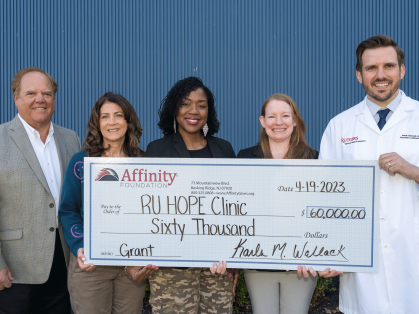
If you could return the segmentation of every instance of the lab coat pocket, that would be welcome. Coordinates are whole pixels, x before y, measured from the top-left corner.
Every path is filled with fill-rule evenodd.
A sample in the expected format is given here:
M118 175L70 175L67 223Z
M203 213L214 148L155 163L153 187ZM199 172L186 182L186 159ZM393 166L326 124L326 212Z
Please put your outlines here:
M414 166L419 166L419 138L418 138L412 136L404 138L400 138L397 140L396 149L396 153L398 154L404 159L411 164L416 165Z
M419 271L419 217L414 217L415 236L415 242L416 252L418 267L418 273Z

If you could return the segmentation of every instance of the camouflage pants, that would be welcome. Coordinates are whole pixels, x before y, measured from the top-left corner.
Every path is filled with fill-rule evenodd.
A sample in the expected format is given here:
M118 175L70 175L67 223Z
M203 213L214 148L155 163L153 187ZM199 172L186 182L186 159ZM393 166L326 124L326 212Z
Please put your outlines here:
M233 309L233 295L232 290L234 277L230 278L227 271L224 275L218 274L212 274L209 268L202 268L200 276L200 292L199 313L206 314L231 314Z
M152 314L174 313L177 314L213 314L231 314L233 306L233 297L232 293L233 279L229 277L227 273L223 275L217 274L212 274L208 268L190 268L186 269L166 268L161 268L149 278L151 291L150 303L153 309Z

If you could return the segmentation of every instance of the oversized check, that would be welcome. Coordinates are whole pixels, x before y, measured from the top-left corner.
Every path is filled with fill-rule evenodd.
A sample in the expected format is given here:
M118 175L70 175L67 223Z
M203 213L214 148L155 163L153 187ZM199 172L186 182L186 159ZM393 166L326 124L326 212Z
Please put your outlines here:
M297 269L298 264L311 266L316 270L323 270L327 267L343 271L360 272L377 272L379 223L379 172L378 163L373 161L280 160L254 159L103 158L84 158L84 242L87 261L97 265L139 265L210 267L214 261L228 261L228 268L259 269Z

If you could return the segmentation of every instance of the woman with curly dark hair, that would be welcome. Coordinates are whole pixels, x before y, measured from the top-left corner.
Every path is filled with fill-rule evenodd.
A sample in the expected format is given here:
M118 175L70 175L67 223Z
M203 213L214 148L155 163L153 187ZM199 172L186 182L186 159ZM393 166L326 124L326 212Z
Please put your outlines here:
M68 165L63 182L61 203L59 213L63 228L64 236L71 252L68 276L68 286L72 308L75 314L86 313L141 313L147 277L159 268L150 264L145 267L96 266L92 264L85 264L83 228L83 216L84 172L83 165L84 157L139 157L143 153L139 147L139 140L142 134L140 122L133 107L123 96L109 92L107 92L98 99L93 108L87 127L88 133L84 142L84 149L72 157Z
M218 132L219 124L214 105L214 97L210 90L205 86L199 78L189 77L177 82L171 89L163 100L159 112L160 120L158 124L165 137L150 143L143 157L214 158L236 158L230 142L211 136ZM218 266L215 262L212 268L161 268L149 277L151 290L150 303L153 308L153 313L232 313L233 297L233 282L237 277L233 278L232 274L226 273L226 263L221 261Z

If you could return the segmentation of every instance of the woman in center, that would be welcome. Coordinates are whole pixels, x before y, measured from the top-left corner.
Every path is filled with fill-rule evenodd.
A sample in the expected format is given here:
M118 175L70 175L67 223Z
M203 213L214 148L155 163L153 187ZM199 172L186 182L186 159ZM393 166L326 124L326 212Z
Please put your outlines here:
M230 142L211 136L219 131L219 124L214 105L214 96L198 77L189 77L177 82L171 89L163 100L159 112L159 127L165 136L164 138L151 142L148 146L144 157L191 158L236 158ZM221 261L218 265L214 264L212 268L177 268L161 267L149 278L151 291L150 302L155 313L232 313L233 303L233 275L225 272L227 263Z
M259 118L261 126L259 144L240 151L237 157L242 158L292 159L318 159L318 152L311 148L305 140L306 126L294 101L289 96L282 94L273 94L265 100L262 106L261 114ZM245 278L252 304L254 314L300 314L308 312L311 299L317 280L317 274L310 266L308 273L305 266L298 266L298 271L272 270L263 271L253 270L245 270Z

